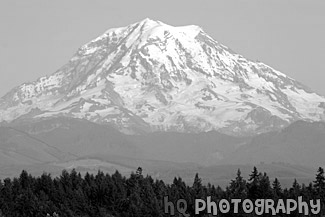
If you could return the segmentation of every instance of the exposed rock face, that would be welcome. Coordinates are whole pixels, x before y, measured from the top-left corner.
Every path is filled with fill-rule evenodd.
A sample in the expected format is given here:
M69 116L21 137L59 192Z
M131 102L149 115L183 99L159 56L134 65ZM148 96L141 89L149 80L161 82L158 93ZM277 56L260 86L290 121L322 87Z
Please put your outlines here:
M40 78L36 82L21 84L0 99L0 121L13 121L13 120L50 118L63 116L86 119L93 122L112 125L124 133L136 133L156 131L201 132L215 130L226 133L239 135L260 133L282 128L292 122L298 120L317 121L324 120L325 112L325 99L284 74L260 62L251 61L236 53L213 39L197 26L173 27L158 21L146 20L121 28L110 29L102 35L81 47L69 62L52 75Z

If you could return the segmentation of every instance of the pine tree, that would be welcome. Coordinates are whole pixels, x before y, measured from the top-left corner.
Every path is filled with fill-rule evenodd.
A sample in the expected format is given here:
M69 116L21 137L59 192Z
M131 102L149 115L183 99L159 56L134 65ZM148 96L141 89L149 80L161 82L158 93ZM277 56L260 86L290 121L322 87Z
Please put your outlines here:
M243 199L247 197L247 186L246 179L245 181L241 175L241 172L239 168L237 172L237 178L236 176L235 180L231 180L231 182L229 188L230 198L236 198Z
M297 179L294 179L294 181L290 190L291 197L296 198L298 198L299 195L300 197L301 187L298 182Z
M248 181L250 182L247 184L248 192L248 198L253 199L259 199L259 191L260 179L261 175L258 171L256 167L254 167L252 173L250 175Z
M249 180L252 184L252 182L256 182L257 184L259 177L259 173L256 167L254 166L253 170L249 177L248 182Z
M316 180L314 182L314 186L315 190L319 197L320 196L324 196L325 194L325 182L324 169L321 167L319 167L319 168L316 175Z
M192 187L193 193L194 198L203 198L204 194L203 196L203 191L202 180L199 176L198 173L196 173Z
M258 187L258 192L259 198L263 199L267 199L272 197L272 190L269 178L267 174L265 173L262 175L260 175L260 179Z
M236 178L233 180L231 180L230 184L226 191L227 193L227 198L230 199L241 199L243 200L247 198L247 195L248 193L246 180L241 176L241 172L240 169L238 169ZM231 211L225 216L232 216L236 215L233 213L233 208L231 208ZM243 214L241 209L239 209L239 216L242 216Z
M274 181L272 184L273 194L273 198L278 199L280 199L283 195L283 194L280 182L279 181L276 177Z
M325 205L325 182L324 169L321 167L319 167L319 168L316 175L316 180L314 182L314 188L316 195L321 201L322 204L321 205L323 209L321 212L321 215L322 217L324 213L325 215L325 209L324 211Z

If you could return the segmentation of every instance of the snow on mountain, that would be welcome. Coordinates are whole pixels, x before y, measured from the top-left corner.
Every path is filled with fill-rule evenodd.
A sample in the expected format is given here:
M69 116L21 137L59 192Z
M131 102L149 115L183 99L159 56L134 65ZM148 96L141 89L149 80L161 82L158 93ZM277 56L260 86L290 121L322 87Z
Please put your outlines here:
M161 130L163 131L198 132L214 130L230 134L253 134L281 128L296 120L318 121L325 120L325 98L313 92L293 79L263 63L249 60L214 40L197 26L174 27L155 20L147 19L125 27L110 29L100 36L81 47L67 64L51 75L40 78L36 82L22 84L12 90L0 99L0 121L9 121L27 119L35 120L62 116L86 119L98 123L111 125L126 133L136 133Z

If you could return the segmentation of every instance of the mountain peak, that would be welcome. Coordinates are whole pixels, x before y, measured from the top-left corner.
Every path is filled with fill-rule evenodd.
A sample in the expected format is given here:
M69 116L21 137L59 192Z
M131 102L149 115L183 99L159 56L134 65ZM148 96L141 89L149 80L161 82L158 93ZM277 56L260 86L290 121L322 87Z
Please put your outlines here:
M145 29L150 29L154 28L159 27L176 32L179 31L191 31L191 33L195 33L194 34L200 31L203 31L201 27L196 25L175 26L173 26L157 20L153 20L149 18L145 18L145 19L137 23L141 26L143 26L147 28Z
M146 18L138 22L140 25L148 25L152 26L157 25L167 25L161 22L162 21L155 20L148 18Z
M140 26L155 27L161 26L161 27L165 28L182 29L196 29L202 31L203 31L201 27L196 25L192 25L178 26L174 26L170 25L158 20L154 20L149 18L146 18L142 20L141 21L136 23L137 24L141 25Z
M176 40L190 45L189 41L193 41L199 33L204 33L201 27L194 25L179 26L177 27L166 24L160 21L157 21L147 18L143 20L129 25L124 27L114 28L109 29L103 34L81 47L81 54L85 55L89 55L93 53L98 49L97 42L101 41L105 39L110 40L113 38L123 38L126 43L124 44L128 47L136 46L136 47L145 45L148 41L153 40L159 40L164 41L170 39Z

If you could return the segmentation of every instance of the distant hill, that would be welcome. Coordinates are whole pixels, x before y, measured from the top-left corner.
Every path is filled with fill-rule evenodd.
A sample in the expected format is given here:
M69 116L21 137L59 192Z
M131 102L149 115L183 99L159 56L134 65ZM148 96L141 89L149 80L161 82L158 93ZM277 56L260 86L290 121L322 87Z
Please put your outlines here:
M324 158L325 124L321 122L312 123L300 121L292 124L283 130L263 134L252 137L236 137L214 132L201 133L195 134L172 132L164 132L150 133L143 135L126 135L111 127L93 123L85 120L66 118L56 118L56 119L31 122L3 124L0 128L0 153L1 157L0 176L4 177L19 173L21 169L26 169L37 174L47 171L57 175L62 169L77 168L81 171L91 171L95 172L100 169L113 173L117 168L122 172L129 173L136 170L138 166L144 167L144 171L166 180L179 174L183 177L193 177L193 173L198 172L202 173L203 177L211 182L215 179L225 183L233 174L228 174L227 171L236 171L236 168L242 168L245 173L255 165L260 165L264 171L269 172L271 177L275 176L290 180L294 177L308 180L312 179L316 167L325 165Z

